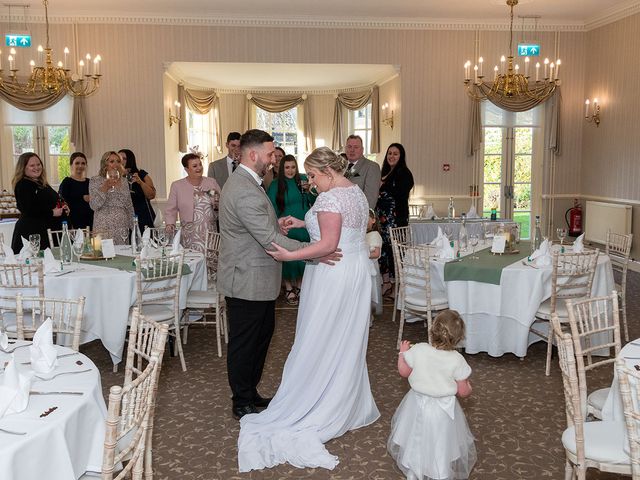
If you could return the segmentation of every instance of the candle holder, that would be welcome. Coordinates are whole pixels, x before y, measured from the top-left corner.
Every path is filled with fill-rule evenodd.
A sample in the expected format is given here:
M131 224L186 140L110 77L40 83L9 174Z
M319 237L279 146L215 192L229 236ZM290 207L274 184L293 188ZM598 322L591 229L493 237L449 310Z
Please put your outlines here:
M600 123L600 105L597 98L594 98L593 103L588 98L585 102L585 120L589 123L594 123L598 128Z

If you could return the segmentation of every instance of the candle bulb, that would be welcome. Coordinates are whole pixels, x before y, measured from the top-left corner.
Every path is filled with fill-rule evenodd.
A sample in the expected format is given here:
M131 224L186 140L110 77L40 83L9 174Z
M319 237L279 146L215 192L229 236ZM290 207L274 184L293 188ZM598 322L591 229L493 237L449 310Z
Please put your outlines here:
M528 56L524 58L525 66L525 76L528 77L529 75L529 66L530 60Z
M498 76L498 68L497 64L494 68L494 82L497 82Z
M535 81L538 82L539 80L539 74L540 64L538 61L536 64L536 74Z
M58 61L57 66L60 69L64 68L63 67L63 63L62 61Z
M43 45L38 45L37 52L38 50L38 61L39 65L43 65L43 54L44 50L42 46Z
M501 74L504 74L505 72L505 63L506 59L504 55L502 55L500 60L501 64L501 71L500 69Z
M548 79L547 72L549 61L549 59L547 58L545 58L544 63L544 78L545 80Z
M95 74L98 75L100 75L100 68L101 56L98 54L95 59L96 63L96 70Z
M598 99L596 98L594 98L593 103L593 108L594 114L597 113L598 107Z
M68 47L65 47L64 50L64 69L66 70L68 66L68 59L69 51Z
M85 61L81 60L79 62L79 76L82 77L84 73L84 62Z
M588 118L589 116L589 111L590 101L588 98L585 102L585 118Z
M0 51L0 72L2 69L2 51Z
M33 60L30 61L30 65L31 73L33 74L35 66L35 61Z
M550 65L550 69L549 80L552 81L553 81L554 77L554 70L555 64L552 62Z
M474 65L474 80L477 85L478 82L478 65Z
M559 69L561 62L561 60L559 59L557 59L556 63L555 78L557 81L559 73Z
M13 70L14 64L14 59L12 55L10 55L8 56L9 66L9 70Z
M517 63L515 66L515 74L517 75L519 72L519 66Z
M479 65L479 76L482 77L483 75L483 61L484 63L483 57L479 57L478 63Z

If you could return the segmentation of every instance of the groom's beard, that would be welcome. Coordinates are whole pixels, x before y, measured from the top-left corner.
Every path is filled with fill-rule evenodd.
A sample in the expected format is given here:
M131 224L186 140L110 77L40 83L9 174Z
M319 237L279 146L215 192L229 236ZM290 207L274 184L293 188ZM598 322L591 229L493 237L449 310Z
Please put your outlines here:
M259 175L263 178L265 177L268 171L272 169L273 165L269 163L270 164L258 164L258 171Z

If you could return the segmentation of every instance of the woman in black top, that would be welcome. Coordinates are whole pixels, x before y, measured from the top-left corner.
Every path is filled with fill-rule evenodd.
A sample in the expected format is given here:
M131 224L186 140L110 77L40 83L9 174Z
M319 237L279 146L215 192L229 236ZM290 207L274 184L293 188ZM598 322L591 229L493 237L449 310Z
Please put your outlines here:
M156 215L149 201L155 198L156 192L153 182L151 178L146 171L138 169L134 153L128 149L121 149L118 153L122 160L129 181L131 185L131 197L135 213L138 218L138 223L141 231L144 231L144 226L152 228Z
M413 177L406 164L406 156L404 147L398 143L392 143L387 150L381 172L381 184L376 209L380 224L380 232L383 240L383 244L379 261L380 269L383 279L382 295L389 295L393 293L394 269L394 262L390 236L390 228L407 226L409 218L409 198L410 192L414 185Z
M70 158L71 175L62 181L59 187L59 194L67 203L70 209L69 217L72 228L79 228L92 227L93 223L93 211L89 204L89 181L86 177L87 160L85 155L80 152L74 152Z
M29 235L34 234L40 235L42 249L49 247L47 229L57 230L61 229L61 219L67 208L60 205L58 193L47 183L46 176L43 164L39 156L32 152L27 152L20 155L16 167L12 183L20 216L16 223L12 240L12 248L15 253L19 253L22 248L21 236L28 240Z

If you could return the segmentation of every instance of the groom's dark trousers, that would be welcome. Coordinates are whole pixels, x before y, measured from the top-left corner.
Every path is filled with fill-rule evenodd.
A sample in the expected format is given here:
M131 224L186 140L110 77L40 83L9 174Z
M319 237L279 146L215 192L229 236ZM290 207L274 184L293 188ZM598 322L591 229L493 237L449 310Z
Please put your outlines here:
M229 339L227 357L228 379L233 394L232 399L234 407L241 407L253 404L254 400L258 395L257 386L260 381L269 345L273 334L275 323L275 300L269 301L255 301L229 297L225 297L227 308L229 331Z

